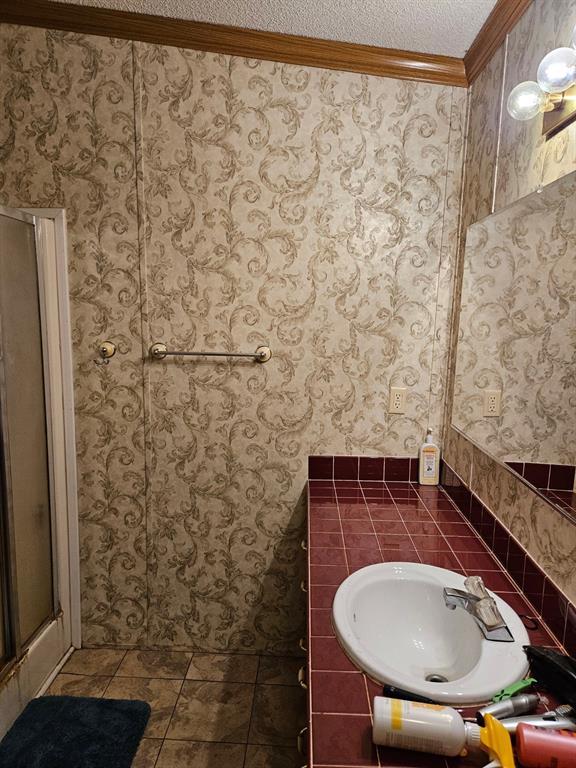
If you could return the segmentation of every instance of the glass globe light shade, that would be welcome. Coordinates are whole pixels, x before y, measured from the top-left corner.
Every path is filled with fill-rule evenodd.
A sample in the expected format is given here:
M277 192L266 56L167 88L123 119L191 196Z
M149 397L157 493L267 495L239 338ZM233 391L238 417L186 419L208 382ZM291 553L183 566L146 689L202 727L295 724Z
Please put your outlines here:
M576 26L575 24L572 34L571 43L572 47L576 49Z
M542 111L547 100L547 96L541 89L537 83L533 81L526 81L519 84L510 92L507 102L507 108L509 113L514 119L524 121L532 119Z
M576 83L576 51L574 48L562 47L552 51L545 56L540 63L537 73L537 80L542 90L548 93L561 93Z

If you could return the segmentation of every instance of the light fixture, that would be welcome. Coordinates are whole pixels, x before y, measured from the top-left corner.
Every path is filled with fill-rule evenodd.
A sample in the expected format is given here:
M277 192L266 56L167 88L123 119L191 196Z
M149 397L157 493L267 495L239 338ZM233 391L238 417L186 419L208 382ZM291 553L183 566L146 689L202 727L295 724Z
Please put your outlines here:
M538 84L543 91L547 93L560 93L566 90L576 83L576 51L574 48L562 47L554 50L547 54L542 60L538 68L537 75Z
M538 83L534 81L526 81L515 86L509 95L507 103L507 108L510 115L517 120L523 121L532 119L545 110L548 99L547 94L543 92Z
M560 47L548 53L541 61L537 71L537 81L525 81L514 87L508 96L507 105L508 112L514 119L522 121L530 120L544 112L543 133L548 139L576 119L576 26L572 33L571 47Z

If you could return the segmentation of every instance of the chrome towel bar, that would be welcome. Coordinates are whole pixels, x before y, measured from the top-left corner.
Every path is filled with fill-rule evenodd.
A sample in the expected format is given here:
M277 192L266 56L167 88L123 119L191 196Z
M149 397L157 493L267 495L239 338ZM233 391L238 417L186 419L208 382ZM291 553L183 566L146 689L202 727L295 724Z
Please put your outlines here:
M271 359L272 353L269 347L265 346L260 346L252 353L217 352L203 351L176 351L168 350L166 344L159 342L153 344L150 348L150 357L157 360L161 360L168 356L196 356L219 357L231 357L250 358L259 363L265 363Z

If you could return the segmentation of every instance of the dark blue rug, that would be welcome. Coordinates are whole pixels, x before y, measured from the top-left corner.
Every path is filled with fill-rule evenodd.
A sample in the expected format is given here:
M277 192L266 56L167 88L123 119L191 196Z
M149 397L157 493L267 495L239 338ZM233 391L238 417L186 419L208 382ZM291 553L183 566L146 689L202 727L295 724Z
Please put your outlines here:
M130 768L150 715L150 707L146 702L62 696L46 696L32 700L17 719L0 744L0 768Z

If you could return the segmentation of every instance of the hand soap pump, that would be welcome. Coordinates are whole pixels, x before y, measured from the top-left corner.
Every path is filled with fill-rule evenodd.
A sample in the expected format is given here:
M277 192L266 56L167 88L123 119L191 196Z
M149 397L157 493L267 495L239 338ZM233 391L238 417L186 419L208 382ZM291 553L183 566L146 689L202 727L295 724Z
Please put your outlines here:
M419 483L423 485L438 485L439 481L440 467L440 448L433 442L432 435L432 430L428 428L425 443L421 446L419 454Z

